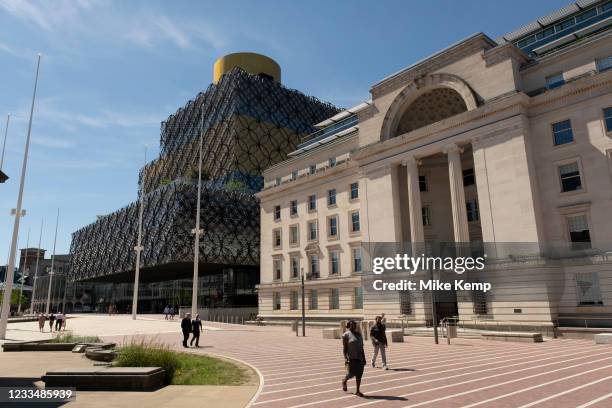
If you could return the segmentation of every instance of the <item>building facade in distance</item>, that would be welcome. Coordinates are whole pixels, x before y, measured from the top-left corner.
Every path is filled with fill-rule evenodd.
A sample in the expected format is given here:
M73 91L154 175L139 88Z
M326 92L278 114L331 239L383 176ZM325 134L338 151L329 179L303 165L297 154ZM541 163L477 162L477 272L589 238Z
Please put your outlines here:
M426 243L459 243L473 253L487 254L488 260L484 273L468 276L473 281L492 283L491 292L457 290L435 298L439 317L456 315L481 327L502 322L520 322L547 330L556 324L572 324L587 316L603 317L597 324L612 324L612 116L612 1L579 1L495 41L479 32L372 85L371 100L318 123L319 130L302 141L289 159L264 171L265 187L258 195L261 201L261 283L259 287L259 314L266 319L294 319L301 315L300 275L306 274L306 307L309 320L370 319L381 313L420 324L433 321L430 291L369 291L365 284L374 247L389 243L402 247Z
M263 187L262 173L265 168L283 160L295 149L301 138L315 130L312 125L338 112L334 106L280 84L280 67L268 57L250 53L238 53L220 58L215 65L214 81L209 87L162 123L160 135L160 156L141 168L138 194L143 198L143 230L139 306L141 312L160 312L167 305L191 305L191 279L193 275L195 218L196 214L199 152L202 148L201 237L199 251L200 286L198 303L203 308L257 306L255 286L259 281L259 206L254 194ZM137 241L139 200L107 215L73 233L69 277L75 284L75 295L85 291L90 302L89 308L101 310L113 303L121 313L131 308Z

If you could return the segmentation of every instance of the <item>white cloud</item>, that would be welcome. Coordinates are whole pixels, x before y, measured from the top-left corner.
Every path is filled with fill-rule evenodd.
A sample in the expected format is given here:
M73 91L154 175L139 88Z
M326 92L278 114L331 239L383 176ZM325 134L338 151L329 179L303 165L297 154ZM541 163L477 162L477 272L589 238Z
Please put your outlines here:
M32 143L38 145L50 148L68 149L76 147L76 143L71 141L55 137L49 137L34 135L32 138Z

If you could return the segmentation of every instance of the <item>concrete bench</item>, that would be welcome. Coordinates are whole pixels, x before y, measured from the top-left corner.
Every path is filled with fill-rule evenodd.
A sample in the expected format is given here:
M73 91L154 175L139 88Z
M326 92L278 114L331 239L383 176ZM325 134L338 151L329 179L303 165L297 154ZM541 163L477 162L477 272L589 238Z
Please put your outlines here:
M602 333L598 334L594 335L595 344L612 344L612 333Z
M400 329L393 329L389 330L386 330L387 340L391 342L404 342L404 338L403 331Z
M541 333L533 332L490 332L486 333L481 333L481 338L486 340L508 341L513 342L523 342L536 343L543 342L543 338Z
M8 352L33 351L71 351L76 345L76 343L32 343L27 342L23 343L6 343L2 345L3 351Z
M117 352L96 347L86 347L85 354L88 359L96 361L110 362L114 360L117 356Z
M340 329L338 328L324 328L326 329L322 329L323 338L326 339L339 339L341 338Z
M157 389L163 386L165 371L159 367L110 367L106 368L96 367L91 368L77 369L68 369L49 371L42 378L46 387L73 387L78 390L99 391L148 391Z

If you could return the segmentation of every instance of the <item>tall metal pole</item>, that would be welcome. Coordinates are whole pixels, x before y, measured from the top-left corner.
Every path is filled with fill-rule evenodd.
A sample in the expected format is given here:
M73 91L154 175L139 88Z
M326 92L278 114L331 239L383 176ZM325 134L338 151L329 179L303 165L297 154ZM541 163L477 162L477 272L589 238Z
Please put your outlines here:
M5 288L3 296L3 304L2 311L0 315L0 339L6 339L6 330L8 321L8 317L10 309L10 302L13 285L15 261L15 255L17 243L17 239L19 231L20 219L23 215L22 210L23 193L26 174L32 123L38 79L41 56L39 53L38 58L36 72L34 88L29 121L25 148L20 180L20 184L15 215L8 269L6 273L6 279Z
M33 283L31 301L31 305L30 309L31 313L34 313L34 300L36 291L36 287L38 276L39 260L41 243L44 220L43 218L41 221L40 233L37 250L34 279Z
M203 141L202 128L200 128L199 161L198 159L198 178L197 193L195 229L192 231L195 235L194 252L194 271L193 276L192 299L191 315L195 318L198 311L198 285L199 263L199 256L200 236L203 232L200 228L200 211L201 189L202 163L202 149ZM202 121L200 125L202 127ZM203 117L201 119L203 122Z
M24 266L23 270L21 274L20 283L20 291L18 301L18 309L17 313L20 314L21 312L21 307L23 292L23 288L25 277L26 277L23 273L28 271L27 263L28 253L29 244L30 228L28 228L28 230L26 242L26 251L24 259Z
M146 172L143 167L143 173L142 188L139 207L138 224L138 231L137 244L134 249L136 254L135 279L133 289L132 314L132 319L136 320L137 316L137 312L139 288L140 261L141 257L141 253L144 249L142 245L142 224L144 204L145 186L145 182ZM147 162L147 148L145 145L144 161L145 167Z
M49 273L49 284L48 289L46 306L45 313L49 314L50 305L51 299L52 284L52 280L54 273L55 254L56 248L57 233L58 229L59 217L59 207L57 211L55 233L52 256L51 261L51 269Z
M4 138L2 152L0 160L0 171L1 171L3 167L3 163L5 154L5 150L8 132L9 125L10 119L10 114L8 114L6 124Z
M304 338L305 336L305 327L306 323L305 306L305 284L304 269L302 266L301 271L301 286L302 308L302 334Z

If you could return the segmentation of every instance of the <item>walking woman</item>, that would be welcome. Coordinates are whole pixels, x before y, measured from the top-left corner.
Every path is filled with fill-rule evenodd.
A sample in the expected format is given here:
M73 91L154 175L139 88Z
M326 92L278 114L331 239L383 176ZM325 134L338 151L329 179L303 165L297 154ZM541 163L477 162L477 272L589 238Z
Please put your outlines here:
M39 313L38 318L38 322L39 330L40 332L44 332L44 326L46 321L46 317L43 313Z
M362 397L365 396L360 391L361 380L366 362L363 339L362 335L357 329L357 325L354 320L350 320L347 324L347 331L342 335L343 347L343 352L345 359L345 363L348 369L347 373L342 382L342 387L343 391L347 391L347 381L354 376L356 380L356 390L355 395Z
M195 318L192 322L192 332L193 336L190 342L190 345L193 346L193 343L195 339L196 348L199 348L199 343L200 333L202 329L202 322L201 322L199 314L196 314Z

